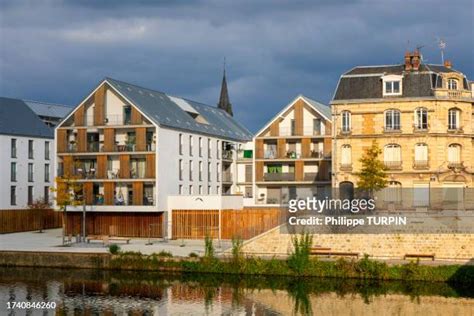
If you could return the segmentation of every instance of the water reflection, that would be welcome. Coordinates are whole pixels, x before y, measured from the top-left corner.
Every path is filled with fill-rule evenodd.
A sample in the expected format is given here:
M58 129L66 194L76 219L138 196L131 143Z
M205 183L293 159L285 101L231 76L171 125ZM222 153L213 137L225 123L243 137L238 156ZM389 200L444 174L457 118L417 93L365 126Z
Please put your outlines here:
M446 314L471 315L474 308L474 288L466 286L461 287L444 283L398 282L373 282L357 280L267 277L259 276L250 277L213 275L166 275L155 273L125 272L84 270L13 268L0 268L0 315L7 315L164 315L259 315L322 314L335 315L350 313L372 315L397 313L407 315L432 308L434 315L440 313ZM55 301L58 307L54 310L7 310L7 302L20 302L22 301L36 302L41 301Z

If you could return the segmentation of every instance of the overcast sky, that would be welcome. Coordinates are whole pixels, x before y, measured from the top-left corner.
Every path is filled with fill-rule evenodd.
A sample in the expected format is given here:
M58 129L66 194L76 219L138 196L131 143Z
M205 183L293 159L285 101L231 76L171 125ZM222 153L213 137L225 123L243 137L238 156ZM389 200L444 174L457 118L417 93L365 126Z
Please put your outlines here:
M224 56L226 57L229 92L236 117L253 132L257 130L298 94L303 94L325 103L330 102L340 74L357 65L389 64L402 63L404 51L420 46L426 63L441 63L437 37L443 38L447 44L445 56L470 79L474 80L474 0L416 0L341 0L297 1L264 0L228 1L122 1L56 1L52 0L8 1L0 0L0 95L73 105L81 101L100 80L106 76L213 105L217 103L222 74Z

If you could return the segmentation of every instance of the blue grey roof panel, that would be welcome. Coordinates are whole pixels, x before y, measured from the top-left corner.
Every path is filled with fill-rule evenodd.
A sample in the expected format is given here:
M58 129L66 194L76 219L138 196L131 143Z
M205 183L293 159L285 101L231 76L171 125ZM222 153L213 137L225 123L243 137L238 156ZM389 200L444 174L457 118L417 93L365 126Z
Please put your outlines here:
M67 116L74 108L68 106L56 104L27 100L23 100L37 115L41 116L61 119Z
M331 116L332 116L330 107L312 99L303 95L302 97L309 103L324 115L330 120L332 119Z
M24 136L28 137L53 138L54 134L54 130L46 126L43 122L23 100L1 97L0 98L0 134L11 135Z
M109 78L105 78L107 82L142 111L157 124L164 126L212 135L232 140L243 141L248 141L252 139L252 134L245 128L223 110L197 102L177 97L167 95L167 94ZM184 110L189 106L193 107L209 124L202 123L198 122L189 114Z

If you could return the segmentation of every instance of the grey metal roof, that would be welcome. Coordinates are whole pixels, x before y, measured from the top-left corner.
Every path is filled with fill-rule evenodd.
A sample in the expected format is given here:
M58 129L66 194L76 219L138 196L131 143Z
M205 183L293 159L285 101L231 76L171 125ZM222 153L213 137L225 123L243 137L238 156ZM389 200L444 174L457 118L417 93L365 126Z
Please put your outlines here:
M319 111L330 120L331 120L331 109L330 107L312 99L306 96L302 95L300 96L306 100L304 101L306 101Z
M212 135L231 140L244 141L248 141L252 139L252 134L243 126L234 119L226 112L215 107L206 105L198 102L178 97L168 95L162 92L145 88L110 78L104 79L158 125ZM178 103L185 102L197 111L209 124L197 122L190 114L183 110L183 107L173 101L179 99Z
M360 66L354 68L342 75L335 92L334 100L374 99L383 97L382 81L380 77L383 75L403 75L402 84L402 97L430 97L434 96L434 87L437 73L445 73L454 72L462 74L458 71L441 65L427 64L421 64L419 71L405 71L403 63L399 65L379 66ZM470 90L467 84L467 78L464 81L464 88Z
M13 135L29 137L53 138L54 134L54 130L46 126L43 122L23 100L10 98L0 97L0 134L9 135Z
M47 103L43 102L28 100L23 100L37 115L41 116L54 118L61 119L67 116L73 109L72 107L63 105Z

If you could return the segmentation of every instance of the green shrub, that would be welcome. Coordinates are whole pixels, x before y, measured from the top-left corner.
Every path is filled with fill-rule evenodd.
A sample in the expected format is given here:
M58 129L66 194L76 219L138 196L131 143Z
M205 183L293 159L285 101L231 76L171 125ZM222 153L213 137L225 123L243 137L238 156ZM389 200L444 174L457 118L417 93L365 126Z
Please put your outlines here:
M116 244L111 244L109 247L109 252L112 254L118 254L120 251L120 246Z
M157 256L162 257L173 257L172 253L168 251L162 250L158 253L157 252Z
M372 260L370 260L368 255L364 253L364 258L358 261L356 266L356 270L360 276L364 278L385 279L388 277L388 266L385 262L381 262Z
M208 235L205 238L205 252L204 256L206 259L210 259L215 258L215 251L212 238Z
M192 258L197 258L200 256L194 252L190 252L188 256Z
M312 235L307 233L303 233L298 237L297 235L292 237L293 251L290 255L288 259L288 264L289 268L293 270L295 273L300 275L304 273L307 268L310 261L310 252L312 245Z
M243 259L243 253L242 249L243 247L243 243L242 239L236 237L232 239L232 255L234 263L240 263Z

